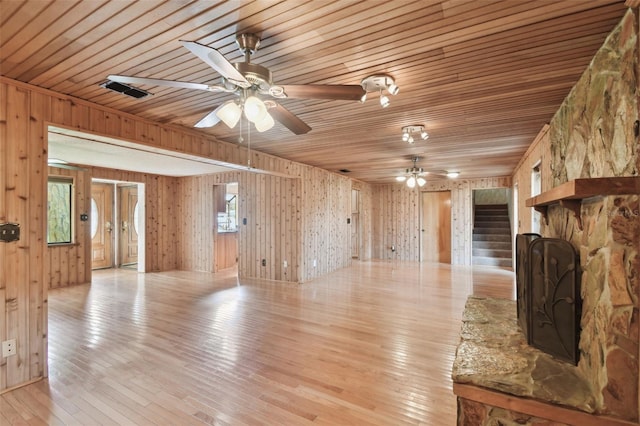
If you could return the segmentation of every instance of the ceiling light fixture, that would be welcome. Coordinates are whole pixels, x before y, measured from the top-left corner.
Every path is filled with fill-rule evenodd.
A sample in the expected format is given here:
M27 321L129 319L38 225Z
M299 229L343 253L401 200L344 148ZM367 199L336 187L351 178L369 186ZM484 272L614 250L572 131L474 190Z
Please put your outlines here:
M382 93L386 90L390 94L395 96L399 93L399 88L396 84L394 78L385 74L375 74L377 75L372 75L365 78L361 81L361 87L365 90L365 94L361 97L360 102L364 103L367 97L367 93L374 92L380 92L380 105L384 108L388 107L390 103L389 97Z
M420 188L426 184L426 175L445 176L451 179L457 178L460 174L459 172L450 172L443 170L436 170L426 171L422 168L418 168L416 164L420 157L412 157L413 167L405 170L405 174L394 178L399 182L405 182L409 188L415 188L417 184Z
M237 124L243 112L248 121L253 122L258 132L263 132L270 129L274 126L275 122L273 118L268 112L269 105L254 95L245 97L241 104L234 100L227 101L221 106L198 123L195 127L210 127L212 124L208 122L216 119L210 115L215 115L218 119L222 121L230 128L234 128Z
M416 166L416 163L419 159L419 157L413 157L413 168L407 169L404 176L397 176L396 180L400 182L405 182L409 188L415 188L417 184L420 188L426 184L426 180L424 177L426 174L423 169Z
M407 126L402 127L402 140L412 145L415 141L413 135L419 135L422 140L428 140L429 136L425 129L423 125L413 125Z

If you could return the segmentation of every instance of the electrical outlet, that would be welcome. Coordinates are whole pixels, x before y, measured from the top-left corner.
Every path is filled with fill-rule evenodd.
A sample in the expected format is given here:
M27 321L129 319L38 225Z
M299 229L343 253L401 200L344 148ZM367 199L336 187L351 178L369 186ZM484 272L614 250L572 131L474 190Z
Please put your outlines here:
M11 356L16 355L17 351L16 346L16 341L15 339L11 339L2 342L2 354L4 358Z

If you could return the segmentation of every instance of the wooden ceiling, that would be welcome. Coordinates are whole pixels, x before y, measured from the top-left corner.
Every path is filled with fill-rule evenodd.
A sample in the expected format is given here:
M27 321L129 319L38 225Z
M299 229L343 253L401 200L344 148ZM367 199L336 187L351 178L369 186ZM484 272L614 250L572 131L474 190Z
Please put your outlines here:
M385 73L392 76L401 90L383 110L375 93L363 104L355 101L283 99L279 102L313 128L306 135L295 135L278 123L265 133L250 132L251 148L332 171L349 170L345 175L372 183L389 182L411 164L411 157L419 156L418 165L428 170L456 170L465 178L509 175L543 125L548 122L626 9L622 0L412 0L174 1L0 1L0 65L1 75L165 123L190 126L233 95L158 86L138 86L154 94L138 100L99 87L109 73L212 84L221 83L220 76L180 44L180 40L197 41L219 50L231 63L244 60L235 42L236 33L257 33L263 41L251 60L272 70L274 84L359 84L367 75ZM402 126L424 124L431 138L409 145L401 140ZM202 131L221 140L238 143L238 127L230 130L222 123ZM249 143L244 125L244 144Z

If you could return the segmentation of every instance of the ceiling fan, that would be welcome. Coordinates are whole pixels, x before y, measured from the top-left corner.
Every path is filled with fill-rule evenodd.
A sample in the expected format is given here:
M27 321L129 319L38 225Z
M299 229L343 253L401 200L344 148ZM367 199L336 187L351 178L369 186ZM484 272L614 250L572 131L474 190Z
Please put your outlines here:
M272 74L268 68L250 62L251 55L257 51L261 40L256 34L244 33L236 36L236 42L240 50L244 55L244 62L230 63L218 50L194 41L179 41L190 51L222 76L222 84L216 85L170 80L118 75L109 75L108 79L114 82L126 84L161 85L189 89L237 94L238 99L227 101L198 121L194 126L199 128L215 126L220 120L233 129L243 111L247 118L255 124L258 131L263 131L273 126L275 119L297 135L309 132L311 127L273 99L296 98L327 99L332 100L360 100L366 92L362 85L322 85L318 84L296 85L275 85L272 80ZM261 100L262 96L267 96L271 99Z
M426 176L431 175L445 177L453 179L459 176L459 173L450 171L442 170L425 171L422 167L417 167L416 162L422 158L416 156L411 158L413 165L412 169L407 168L404 175L396 176L396 180L400 182L405 182L409 188L414 188L417 184L420 188L426 184Z

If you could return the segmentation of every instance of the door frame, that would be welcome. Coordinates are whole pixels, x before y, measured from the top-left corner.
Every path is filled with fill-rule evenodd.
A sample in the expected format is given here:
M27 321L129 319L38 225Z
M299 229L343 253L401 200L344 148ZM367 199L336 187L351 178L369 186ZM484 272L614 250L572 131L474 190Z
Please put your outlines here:
M145 252L146 242L146 207L145 184L140 182L125 181L97 178L92 178L90 183L105 183L112 184L114 193L113 219L112 223L119 224L119 207L117 184L137 184L138 200L138 222L138 255L137 272L146 272ZM120 228L113 225L118 229L114 229L115 238L112 244L114 252L113 257L114 261L112 267L116 267L119 257L119 232L116 231ZM92 244L91 239L88 244Z

